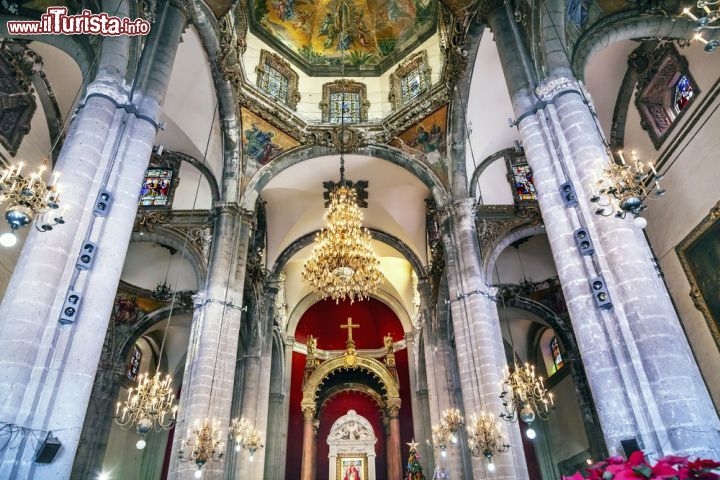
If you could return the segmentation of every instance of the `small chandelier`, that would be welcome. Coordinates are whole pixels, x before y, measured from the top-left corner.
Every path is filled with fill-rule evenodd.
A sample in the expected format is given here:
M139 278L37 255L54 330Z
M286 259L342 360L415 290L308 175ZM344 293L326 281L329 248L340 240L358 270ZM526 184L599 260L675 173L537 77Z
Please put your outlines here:
M239 452L243 449L247 449L249 453L249 460L253 461L254 454L258 449L263 447L262 440L262 432L256 430L249 420L244 417L232 419L232 421L229 429L229 436L235 440L235 451Z
M488 462L487 467L489 471L495 471L495 466L493 462L493 457L498 454L509 451L510 445L506 443L501 431L494 418L483 411L479 416L473 414L470 423L467 427L469 449L473 457L485 457Z
M449 443L450 443L452 434L447 424L442 421L439 425L432 425L432 431L433 447L440 450L442 457L446 457L447 453L446 452Z
M604 170L602 179L597 180L590 185L592 194L591 201L599 206L594 214L602 216L610 216L614 214L616 218L625 218L628 213L632 213L636 219L647 206L642 202L649 197L661 197L666 191L661 188L659 183L663 176L658 174L653 164L649 162L646 165L639 161L634 150L631 154L633 166L627 164L621 150L617 152L621 163L612 162L609 168ZM651 173L654 177L654 190L650 196L651 190L645 184ZM644 228L647 224L644 219L637 222Z
M441 423L445 424L451 435L449 440L453 443L457 443L456 432L462 427L464 423L464 419L461 415L459 409L454 408L450 408L443 411L441 415Z
M543 420L547 420L554 412L555 408L552 393L547 392L542 378L535 375L535 367L527 363L523 367L516 362L512 371L507 366L504 373L503 389L500 397L503 401L505 412L501 413L500 417L509 422L515 422L518 418L528 426L526 433L527 437L531 439L535 438L536 434L535 430L530 427L533 421L538 417Z
M31 223L36 216L42 215L59 208L59 201L60 193L57 181L59 174L55 173L53 184L49 185L44 182L41 177L46 167L41 165L37 172L27 177L20 174L24 164L20 161L16 166L12 166L5 170L0 177L0 204L7 204L5 218L11 228L11 232L0 235L0 245L7 247L14 246L17 240L15 234L16 230L24 227ZM65 223L62 214L57 214L45 220L36 228L40 231L49 231L56 225Z
M355 299L362 300L367 299L380 285L382 278L379 261L372 248L370 231L362 226L363 216L358 205L357 190L344 179L344 158L341 153L340 181L330 192L330 205L324 217L325 226L318 234L315 240L316 244L312 253L305 263L302 275L303 280L311 285L317 296L323 299L330 297L338 303L348 297L352 304Z
M136 444L137 449L144 449L146 445L145 437L152 430L158 431L170 429L175 425L177 409L175 402L175 393L171 387L172 379L168 374L163 380L159 371L151 378L147 373L139 376L137 389L131 388L125 402L117 402L115 421L119 426L126 430L135 427L140 439Z
M209 461L220 461L224 455L222 437L219 427L219 422L215 420L211 422L206 418L202 424L196 422L192 432L192 436L188 435L179 453L179 458L183 461L192 461L197 465L198 469L194 474L195 478L201 478L203 466ZM190 453L186 456L184 448L186 447L190 449Z
M712 25L720 19L720 9L718 0L698 0L696 6L702 16L699 17L692 13L691 9L687 7L683 9L682 13L696 23L694 40L699 41L704 44L704 50L708 53L714 53L720 46L720 41L714 39L709 41L704 38L701 32L707 29L717 29L720 25Z

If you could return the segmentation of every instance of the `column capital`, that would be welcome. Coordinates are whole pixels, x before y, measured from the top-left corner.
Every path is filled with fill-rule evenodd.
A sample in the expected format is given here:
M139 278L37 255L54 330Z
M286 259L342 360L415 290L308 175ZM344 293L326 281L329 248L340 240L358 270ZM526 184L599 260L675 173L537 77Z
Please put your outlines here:
M543 102L552 102L559 94L569 91L575 91L582 95L587 101L588 105L592 111L596 111L590 95L585 85L582 81L578 80L573 77L564 75L556 75L544 79L535 89L535 93L539 100Z
M315 418L316 410L315 406L304 406L302 407L301 407L303 415L303 418L307 421L312 420Z

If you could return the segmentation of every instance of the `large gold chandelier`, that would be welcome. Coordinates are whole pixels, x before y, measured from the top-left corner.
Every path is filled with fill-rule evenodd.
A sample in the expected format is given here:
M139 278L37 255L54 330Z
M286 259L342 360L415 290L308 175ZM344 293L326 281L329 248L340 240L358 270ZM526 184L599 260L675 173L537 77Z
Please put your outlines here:
M134 425L140 438L136 444L137 449L143 449L146 445L145 436L152 430L160 431L170 429L175 424L177 408L175 404L175 394L171 386L172 378L168 375L162 379L160 372L156 372L152 377L147 374L140 375L138 381L138 387L129 389L126 401L117 403L115 421L122 429L131 429Z
M206 418L202 423L196 422L192 431L192 436L188 435L179 453L179 457L181 461L191 461L195 463L198 468L194 474L195 478L201 478L204 465L209 461L219 461L224 455L224 444L221 440L222 434L217 420L210 421ZM189 448L190 452L186 454L185 447Z
M303 280L311 285L316 294L323 299L330 297L337 302L349 298L351 304L355 299L362 300L367 299L380 285L382 278L379 261L373 250L371 243L371 235L368 229L362 226L363 216L358 205L356 189L344 179L344 158L341 153L340 182L330 191L330 205L324 217L325 226L318 234L315 240L316 244L312 253L305 263L302 275Z
M247 449L249 453L249 461L253 461L254 454L256 451L264 446L262 442L262 432L258 431L246 417L242 416L241 418L234 418L231 423L229 430L229 436L233 438L235 442L235 451L238 452L243 449Z

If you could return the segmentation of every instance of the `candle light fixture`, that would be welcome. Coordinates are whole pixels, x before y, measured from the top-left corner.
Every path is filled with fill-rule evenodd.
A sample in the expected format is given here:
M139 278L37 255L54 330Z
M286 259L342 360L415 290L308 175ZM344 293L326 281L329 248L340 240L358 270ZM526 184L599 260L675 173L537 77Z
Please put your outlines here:
M179 454L180 461L191 461L195 463L198 468L194 474L195 478L201 478L203 471L203 466L209 461L219 461L224 455L224 445L221 440L222 436L219 426L219 422L216 419L211 421L206 418L202 423L196 422L192 430L187 435ZM185 448L189 448L189 453L186 453Z
M41 165L36 172L28 176L21 175L24 165L23 161L9 167L0 174L0 205L5 204L5 218L12 231L0 236L0 245L10 247L16 244L16 231L30 224L36 218L40 219L36 228L40 231L51 231L55 225L64 224L63 213L49 213L57 211L60 205L60 188L58 182L59 173L54 174L50 184L46 183L42 177L46 167Z
M631 152L631 162L626 162L622 151L617 152L619 162L611 161L609 167L604 169L602 178L593 180L590 185L592 197L590 201L598 205L595 215L606 216L614 216L618 218L625 218L628 213L633 214L640 226L644 227L647 223L638 215L648 207L644 202L648 198L658 198L667 192L659 186L663 176L658 173L653 163L644 163L638 159L636 152Z
M467 427L468 439L468 445L470 452L473 457L484 457L487 461L487 469L492 472L496 469L493 460L495 455L506 452L510 449L510 445L506 443L505 439L499 427L495 422L495 418L482 411L479 416L473 414Z
M690 7L683 8L682 14L689 18L696 23L695 34L693 39L700 42L704 45L704 50L708 53L714 53L720 46L720 42L716 39L708 40L703 36L702 32L711 29L717 29L720 25L714 25L720 18L720 1L716 0L698 0L696 4L699 14L699 16L693 13Z
M546 421L554 412L555 408L552 393L548 393L541 376L536 376L534 365L526 363L523 367L516 361L512 370L507 366L504 373L503 388L500 396L505 411L501 413L500 417L509 422L515 422L519 419L528 426L526 433L527 437L531 439L535 438L536 432L531 426L536 417Z
M447 423L446 425L442 420L439 425L432 425L432 443L434 448L440 450L442 458L447 456L447 452L448 443L450 443L452 434L449 429Z
M446 426L450 433L450 441L453 443L457 443L457 438L456 434L459 429L464 425L464 419L460 413L459 409L455 408L451 408L443 411L441 415L442 420L440 421Z
M229 436L235 441L235 451L239 452L244 449L248 450L249 454L249 460L252 461L255 452L264 446L262 442L262 432L255 429L250 420L243 416L240 418L234 418L231 423L229 430Z
M175 425L177 409L175 402L175 393L171 387L172 379L169 374L163 379L159 371L152 376L145 374L140 375L138 379L138 387L129 389L127 399L123 402L118 402L116 407L115 422L122 428L126 430L135 427L136 431L140 437L136 444L137 449L144 449L146 445L145 437L152 430L158 431L170 429Z

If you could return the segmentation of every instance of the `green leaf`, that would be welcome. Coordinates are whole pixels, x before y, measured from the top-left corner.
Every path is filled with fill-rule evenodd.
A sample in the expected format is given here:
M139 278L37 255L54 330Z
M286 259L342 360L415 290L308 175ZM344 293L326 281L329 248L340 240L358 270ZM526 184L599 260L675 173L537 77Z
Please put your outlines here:
M652 469L647 465L641 465L633 467L632 466L632 470L636 473L643 475L646 478L651 478L652 474Z

